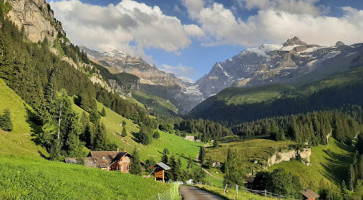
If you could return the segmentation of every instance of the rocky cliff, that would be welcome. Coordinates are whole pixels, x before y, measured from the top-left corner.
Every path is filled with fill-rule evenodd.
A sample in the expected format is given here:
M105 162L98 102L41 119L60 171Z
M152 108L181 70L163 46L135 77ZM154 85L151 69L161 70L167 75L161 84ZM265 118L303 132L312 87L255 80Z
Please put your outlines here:
M267 162L267 165L270 166L283 162L292 160L293 159L301 159L301 161L309 166L310 166L310 160L311 152L311 148L304 148L300 150L292 150L277 152L270 157Z
M65 35L61 22L57 21L54 17L54 14L49 5L45 0L4 0L11 4L12 8L8 14L8 17L20 28L18 29L24 28L25 33L28 39L33 42L37 42L42 41L46 38L52 43L57 37L59 33Z
M82 48L91 60L106 68L111 73L115 75L122 73L126 73L134 75L140 78L140 88L148 93L161 97L168 100L178 108L179 113L187 113L199 103L203 100L202 95L198 89L197 86L190 83L187 83L178 78L173 74L167 73L159 69L154 65L149 64L140 58L130 56L117 50L113 50L108 52L100 52L83 47ZM114 83L113 88L118 87Z

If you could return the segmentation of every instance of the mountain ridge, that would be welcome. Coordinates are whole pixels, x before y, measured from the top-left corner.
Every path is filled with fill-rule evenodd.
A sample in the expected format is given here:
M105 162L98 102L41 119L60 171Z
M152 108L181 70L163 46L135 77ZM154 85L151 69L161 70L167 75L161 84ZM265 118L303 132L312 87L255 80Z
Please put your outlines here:
M222 90L229 87L247 87L280 83L292 82L296 79L324 66L328 62L334 62L335 57L340 56L352 57L358 52L362 52L361 44L346 45L338 40L337 45L329 47L312 44L308 44L302 41L298 37L294 37L281 44L264 44L255 48L248 48L233 57L222 62L217 62L212 68L210 72L195 82L203 94L203 98L207 98L216 94ZM322 75L315 80L320 80L328 76Z

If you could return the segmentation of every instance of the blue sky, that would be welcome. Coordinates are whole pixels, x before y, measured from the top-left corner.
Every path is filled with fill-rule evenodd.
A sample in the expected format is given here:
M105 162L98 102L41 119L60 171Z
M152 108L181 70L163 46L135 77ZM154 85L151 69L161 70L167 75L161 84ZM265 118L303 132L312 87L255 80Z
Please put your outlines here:
M207 73L216 62L223 61L237 54L246 48L259 46L264 43L281 43L294 36L298 36L301 40L311 43L326 45L332 45L339 40L349 44L360 42L363 34L363 3L359 0L344 1L340 0L173 0L124 0L120 1L110 0L48 0L55 13L55 17L62 22L68 36L73 43L100 50L118 49L129 54L142 57L166 71L175 73L179 77L195 81Z

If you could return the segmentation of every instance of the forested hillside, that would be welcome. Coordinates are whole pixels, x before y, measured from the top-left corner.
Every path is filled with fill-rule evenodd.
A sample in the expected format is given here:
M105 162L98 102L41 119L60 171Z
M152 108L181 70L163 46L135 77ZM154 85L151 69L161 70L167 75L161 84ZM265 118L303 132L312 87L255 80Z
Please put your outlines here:
M235 124L259 119L269 117L294 114L339 108L346 105L362 105L363 83L362 77L363 71L363 67L355 67L350 70L331 77L327 79L298 87L286 85L275 85L250 88L230 88L223 91L215 96L211 97L196 107L190 114L195 117L227 122L230 124Z

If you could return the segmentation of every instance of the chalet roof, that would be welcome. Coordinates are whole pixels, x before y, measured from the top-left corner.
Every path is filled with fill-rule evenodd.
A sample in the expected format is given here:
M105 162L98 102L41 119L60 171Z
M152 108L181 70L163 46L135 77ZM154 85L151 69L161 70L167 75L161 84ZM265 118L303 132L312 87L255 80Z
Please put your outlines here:
M169 170L172 168L162 162L160 162L158 163L151 167L151 168L155 168L158 167L163 169L164 170Z
M101 168L107 168L110 164L116 160L118 160L125 155L131 157L131 155L126 152L112 151L91 151L89 155L85 160L85 165L87 166Z
M308 199L318 198L319 196L319 195L311 190L303 190L302 189L301 194Z

